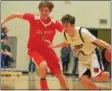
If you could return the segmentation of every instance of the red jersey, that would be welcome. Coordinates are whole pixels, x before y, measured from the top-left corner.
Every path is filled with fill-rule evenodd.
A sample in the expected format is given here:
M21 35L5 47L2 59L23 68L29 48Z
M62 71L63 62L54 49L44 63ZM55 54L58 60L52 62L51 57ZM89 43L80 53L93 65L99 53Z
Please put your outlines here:
M50 41L52 43L55 33L56 35L56 30L57 30L61 32L63 29L62 25L59 21L52 19L54 18L49 17L48 19L49 20L45 22L41 20L39 15L35 15L30 13L25 13L23 16L23 17L26 21L27 19L30 25L30 31L28 45L28 47L27 45L28 49L32 49L33 48L34 50L35 46L36 46L40 45L38 44L45 40Z

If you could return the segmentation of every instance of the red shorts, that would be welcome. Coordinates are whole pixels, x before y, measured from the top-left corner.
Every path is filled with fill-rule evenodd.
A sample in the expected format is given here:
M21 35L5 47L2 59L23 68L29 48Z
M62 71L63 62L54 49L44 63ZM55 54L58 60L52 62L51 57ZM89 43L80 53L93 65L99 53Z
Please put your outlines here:
M55 73L61 72L61 68L60 65L59 60L53 49L43 44L41 45L39 45L38 48L36 48L32 50L29 49L28 52L28 56L29 54L30 58L32 58L34 62L35 62L38 66L41 62L46 61L47 64L52 74L57 74Z

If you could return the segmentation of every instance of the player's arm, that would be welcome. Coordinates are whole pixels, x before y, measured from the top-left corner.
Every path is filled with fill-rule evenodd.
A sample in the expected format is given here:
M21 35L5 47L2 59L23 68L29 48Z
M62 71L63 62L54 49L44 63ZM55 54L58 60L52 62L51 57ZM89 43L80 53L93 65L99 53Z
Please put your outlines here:
M56 28L59 32L63 32L63 26L61 22L62 21L56 21L55 28L56 26Z
M62 43L55 45L50 46L53 48L55 48L64 47L69 45L71 44L66 41L65 41L61 42Z
M107 49L111 49L111 45L104 41L100 39L97 39L92 42L99 46Z
M109 44L104 41L97 38L93 35L86 29L83 28L82 33L83 39L84 37L85 42L90 42L91 44L91 42L101 47L108 49L109 47L109 50L111 46L109 45L111 44Z
M18 18L23 19L23 17L24 13L13 13L9 15L5 18L5 19L1 21L1 26L5 23L9 21L10 20L15 19L13 18Z

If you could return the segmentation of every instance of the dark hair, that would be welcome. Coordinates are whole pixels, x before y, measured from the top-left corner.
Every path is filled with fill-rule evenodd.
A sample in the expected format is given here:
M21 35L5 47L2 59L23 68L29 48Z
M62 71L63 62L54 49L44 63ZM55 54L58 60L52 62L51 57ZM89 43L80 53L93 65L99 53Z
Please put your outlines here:
M4 26L1 28L2 32L4 32L4 30L8 27Z
M74 23L75 25L75 17L70 15L71 14L67 14L63 16L61 20L63 24L64 23L69 23L73 25Z
M51 12L54 7L54 5L51 1L47 0L46 0L41 2L40 3L38 7L39 9L43 7L48 7Z

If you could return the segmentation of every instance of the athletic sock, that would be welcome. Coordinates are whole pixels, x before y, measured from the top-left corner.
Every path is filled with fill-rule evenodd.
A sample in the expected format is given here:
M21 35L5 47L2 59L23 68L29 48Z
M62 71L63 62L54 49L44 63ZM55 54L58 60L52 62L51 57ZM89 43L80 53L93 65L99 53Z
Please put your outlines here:
M46 78L41 78L40 81L41 90L48 90L49 89L48 86Z

